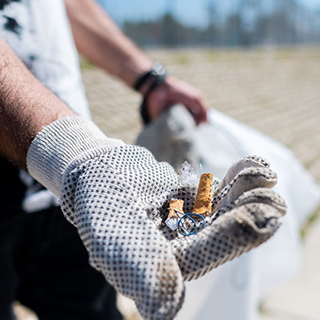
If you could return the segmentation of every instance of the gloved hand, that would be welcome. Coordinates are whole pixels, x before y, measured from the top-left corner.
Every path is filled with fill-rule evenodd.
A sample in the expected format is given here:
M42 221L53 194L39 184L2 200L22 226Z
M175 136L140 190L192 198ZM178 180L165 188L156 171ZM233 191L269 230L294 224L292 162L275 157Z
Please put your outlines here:
M233 170L216 190L216 196L213 201L215 214L211 217L207 227L197 235L182 238L162 227L166 207L170 199L175 196L185 197L187 206L192 204L195 188L180 188L177 175L169 164L157 162L146 149L134 146L129 146L118 140L108 138L93 124L78 117L72 117L59 120L51 124L36 136L29 149L27 160L28 169L32 176L61 198L61 206L66 218L78 228L79 234L89 253L90 264L103 273L107 281L115 287L118 291L134 300L142 316L146 319L173 319L183 303L184 293L183 277L187 280L198 277L214 267L237 256L267 240L276 230L280 224L284 203L267 189L257 189L248 194L241 194L253 187L270 187L275 181L274 175L258 164L258 172L250 164L248 172L255 171L251 175L240 169ZM253 183L245 183L252 176ZM268 199L263 204L262 198Z
M232 165L221 182L215 179L211 213L206 219L206 226L199 234L182 237L165 230L166 236L170 241L171 246L184 278L187 281L199 278L212 269L258 246L270 238L280 226L282 217L286 212L286 204L280 196L269 189L277 183L277 175L270 169L267 160L255 156L244 158ZM183 212L191 212L195 196L195 188L189 187L183 195L175 193L174 197L184 199L186 205ZM202 220L198 223L201 227Z

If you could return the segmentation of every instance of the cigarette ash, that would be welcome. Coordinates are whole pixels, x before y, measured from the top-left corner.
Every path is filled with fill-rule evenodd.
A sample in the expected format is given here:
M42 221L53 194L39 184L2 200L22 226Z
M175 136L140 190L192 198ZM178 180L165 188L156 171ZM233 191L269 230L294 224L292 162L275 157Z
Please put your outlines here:
M200 179L200 175L188 161L185 161L181 166L178 172L178 181L180 186L183 187L192 187L198 185L199 179Z

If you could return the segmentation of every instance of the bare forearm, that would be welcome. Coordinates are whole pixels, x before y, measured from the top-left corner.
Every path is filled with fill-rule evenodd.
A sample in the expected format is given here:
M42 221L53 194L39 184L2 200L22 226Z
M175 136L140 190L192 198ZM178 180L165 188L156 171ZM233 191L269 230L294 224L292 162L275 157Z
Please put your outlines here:
M0 138L0 151L1 155L12 161L20 167L26 169L26 155L30 144L35 136L44 127L59 118L75 114L65 104L47 89L31 74L20 60L1 38L0 40Z
M140 76L151 69L153 63L151 59L138 48L132 41L127 38L108 16L94 0L65 0L68 15L77 47L79 51L87 57L94 63L114 75L118 77L132 87Z

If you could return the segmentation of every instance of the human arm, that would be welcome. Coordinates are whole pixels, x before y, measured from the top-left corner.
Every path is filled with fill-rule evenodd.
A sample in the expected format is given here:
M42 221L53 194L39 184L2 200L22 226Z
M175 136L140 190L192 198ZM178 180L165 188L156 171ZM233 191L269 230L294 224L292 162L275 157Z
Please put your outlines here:
M26 156L29 147L36 134L40 132L43 127L62 117L75 115L75 113L45 87L34 77L6 43L0 37L0 137L0 154L14 163L21 168L26 169Z
M68 15L76 44L80 52L90 59L94 63L108 72L122 79L129 87L133 88L137 80L141 76L152 68L153 61L129 39L120 30L113 22L110 18L94 0L65 0ZM157 87L147 98L147 103L151 120L155 119L167 108L175 103L182 103L187 107L194 117L197 123L206 121L207 117L207 106L199 90L188 84L174 77L169 75L163 85ZM140 92L144 95L147 91L150 84L147 83L141 87Z

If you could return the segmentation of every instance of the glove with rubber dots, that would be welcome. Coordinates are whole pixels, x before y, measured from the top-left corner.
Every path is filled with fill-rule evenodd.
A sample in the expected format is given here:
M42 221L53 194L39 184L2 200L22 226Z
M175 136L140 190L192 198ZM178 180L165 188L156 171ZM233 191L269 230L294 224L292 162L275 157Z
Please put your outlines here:
M172 250L179 265L185 281L196 279L222 264L235 258L267 241L280 227L283 216L286 212L286 205L284 200L277 194L270 189L277 183L277 175L270 169L267 160L256 156L250 156L240 160L232 165L221 182L217 179L213 179L213 194L211 211L205 219L206 224L203 230L197 234L186 237L164 228L165 236L169 239ZM185 203L184 212L191 212L196 193L196 187L188 186L183 194L180 189L173 197L183 199ZM198 222L198 228L202 225L203 221Z
M217 183L212 208L213 213L207 221L207 225L199 234L188 237L182 237L162 226L168 204L173 197L185 199L186 206L192 206L196 187L186 188L180 187L178 177L172 167L166 163L160 163L144 148L126 145L120 140L107 138L94 124L79 117L69 117L55 121L40 132L30 146L27 158L28 169L32 176L60 197L62 211L67 219L78 228L79 234L88 251L90 264L104 274L105 278L118 291L134 300L143 318L153 320L162 319L166 320L173 319L183 303L184 295L184 280L194 279L220 264L233 258L267 240L279 227L284 206L283 201L272 193L268 195L267 188L275 183L275 178L265 178L270 173L259 160L250 159L250 165L236 165L221 183ZM254 177L254 183L244 183L250 175ZM254 170L253 176L245 172ZM274 180L270 184L264 182Z

